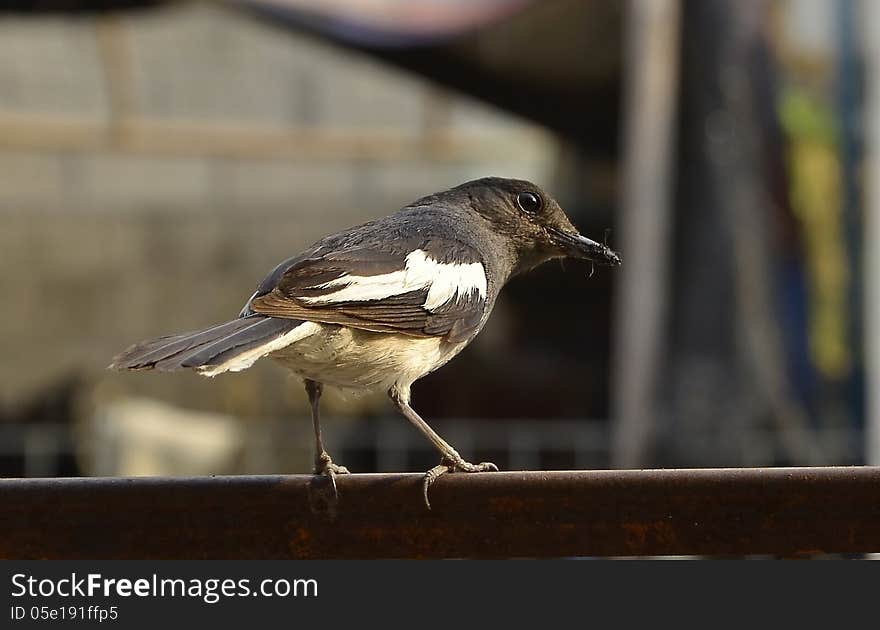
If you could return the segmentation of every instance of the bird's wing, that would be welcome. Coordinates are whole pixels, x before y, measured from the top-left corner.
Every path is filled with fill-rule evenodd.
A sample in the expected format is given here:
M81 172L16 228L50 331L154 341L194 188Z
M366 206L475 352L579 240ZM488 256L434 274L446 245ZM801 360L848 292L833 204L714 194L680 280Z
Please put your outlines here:
M272 287L265 287L254 296L247 307L254 312L271 316L345 325L350 327L379 332L394 332L420 337L445 337L451 342L465 341L479 327L487 301L487 275L482 259L475 249L457 241L433 239L407 251L369 247L341 247L296 260L276 278Z

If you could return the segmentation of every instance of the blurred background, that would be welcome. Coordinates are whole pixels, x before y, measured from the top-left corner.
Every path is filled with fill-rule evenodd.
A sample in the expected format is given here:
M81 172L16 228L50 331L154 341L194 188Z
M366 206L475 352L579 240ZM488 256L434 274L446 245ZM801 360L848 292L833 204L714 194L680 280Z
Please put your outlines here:
M414 386L414 407L470 461L495 461L502 469L802 465L880 463L880 333L880 261L870 244L880 239L880 201L874 191L880 110L877 76L880 7L870 0L234 0L225 2L7 0L0 4L0 349L0 476L136 475L309 472L312 459L311 428L303 385L267 360L242 373L207 380L191 374L111 373L104 369L113 355L139 339L208 326L232 318L272 266L329 233L391 212L420 196L486 175L532 179L554 193L582 232L621 251L625 265L615 270L553 264L510 282L483 333L458 359ZM379 396L344 397L331 392L324 398L325 441L335 460L356 472L422 470L437 463L432 447Z

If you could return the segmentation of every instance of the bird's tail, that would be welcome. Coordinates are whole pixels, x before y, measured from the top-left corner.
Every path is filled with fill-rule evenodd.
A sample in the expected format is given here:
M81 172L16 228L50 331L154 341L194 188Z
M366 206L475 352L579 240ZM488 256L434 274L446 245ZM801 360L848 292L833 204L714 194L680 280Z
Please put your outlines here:
M227 371L238 371L249 367L258 359L311 333L309 327L316 325L298 320L276 318L259 315L250 315L203 330L175 335L165 336L135 344L114 358L109 368L119 370L146 370L173 371L185 368L191 368L204 375L211 376Z

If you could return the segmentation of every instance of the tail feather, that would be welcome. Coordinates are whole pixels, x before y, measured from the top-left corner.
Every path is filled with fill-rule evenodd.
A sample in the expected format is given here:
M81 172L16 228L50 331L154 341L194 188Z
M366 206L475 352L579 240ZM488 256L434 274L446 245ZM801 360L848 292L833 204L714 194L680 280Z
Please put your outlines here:
M301 323L297 320L288 320L264 317L259 319L250 325L238 331L233 335L211 343L201 345L180 358L180 365L191 368L218 364L223 362L223 355L232 356L262 344L289 331Z
M190 350L207 342L215 341L233 333L244 324L243 320L235 320L206 329L165 336L149 340L142 341L130 347L114 358L110 366L114 369L152 369L156 363Z
M217 365L234 357L238 354L250 351L287 333L303 323L303 321L251 315L203 330L161 337L136 344L115 357L109 367L118 370L146 370L173 371L185 368L202 369Z

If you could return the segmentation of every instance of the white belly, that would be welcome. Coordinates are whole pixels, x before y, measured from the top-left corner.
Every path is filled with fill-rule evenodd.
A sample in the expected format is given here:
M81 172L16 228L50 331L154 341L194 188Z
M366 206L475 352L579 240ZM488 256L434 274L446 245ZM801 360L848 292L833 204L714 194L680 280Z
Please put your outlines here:
M451 344L440 338L420 338L359 330L342 326L322 324L305 324L314 328L314 332L267 355L302 377L345 389L385 390L396 384L408 386L418 379L445 364L463 349L465 343Z

